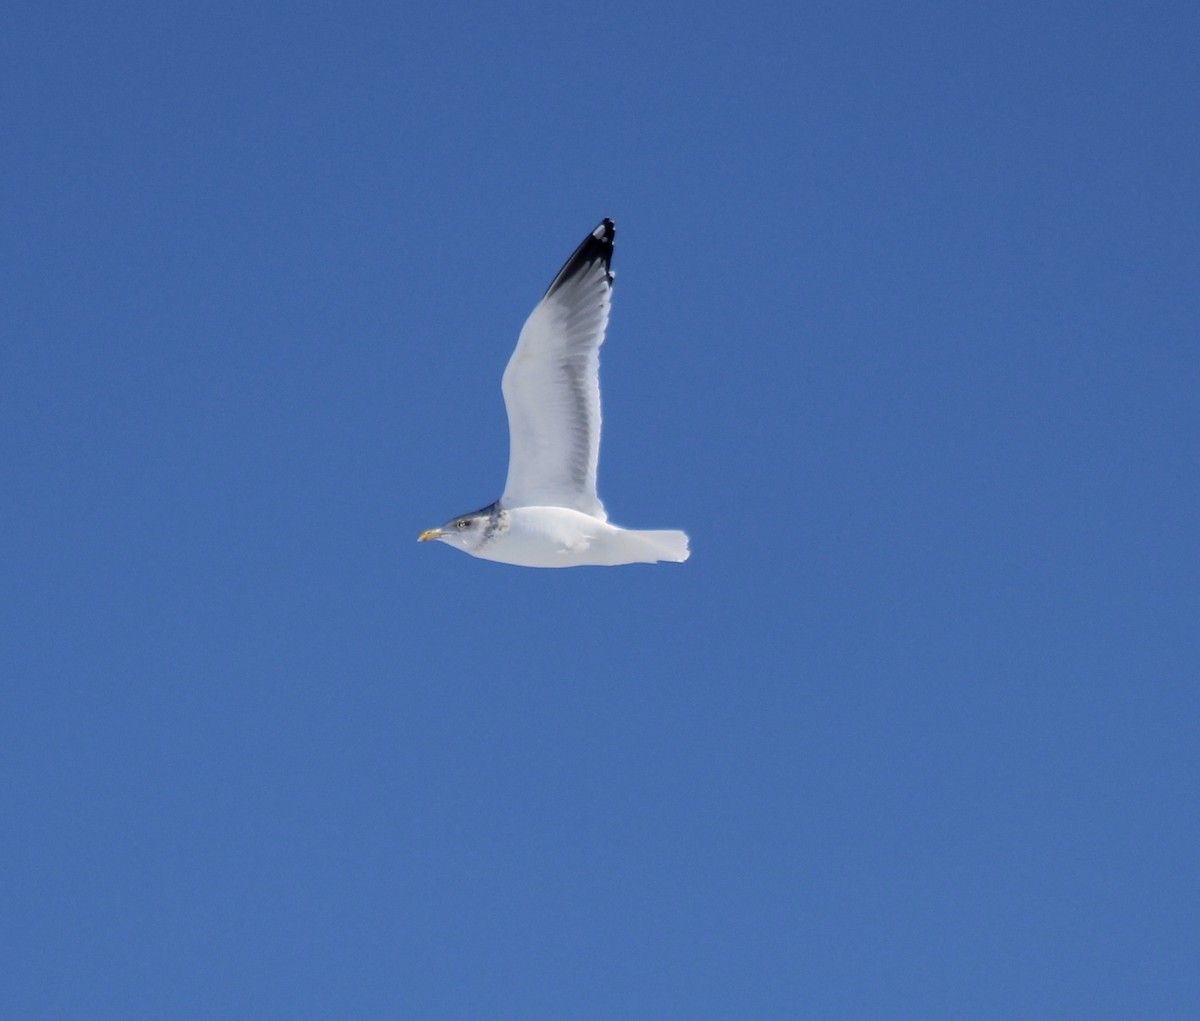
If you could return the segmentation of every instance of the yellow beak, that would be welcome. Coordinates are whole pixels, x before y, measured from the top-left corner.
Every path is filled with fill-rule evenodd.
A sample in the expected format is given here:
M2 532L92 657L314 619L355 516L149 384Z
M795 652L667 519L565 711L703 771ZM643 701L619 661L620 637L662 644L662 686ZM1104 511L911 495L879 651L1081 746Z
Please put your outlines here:
M434 540L440 538L444 533L439 529L434 528L424 531L418 535L418 542L424 542Z

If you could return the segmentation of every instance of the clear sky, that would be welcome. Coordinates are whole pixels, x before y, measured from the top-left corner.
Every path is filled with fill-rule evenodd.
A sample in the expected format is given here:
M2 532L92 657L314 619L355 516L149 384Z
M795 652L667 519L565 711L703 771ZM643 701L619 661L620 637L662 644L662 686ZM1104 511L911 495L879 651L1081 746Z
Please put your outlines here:
M1200 400L1200 8L1194 3L623 3L33 4L9 3L0 34L0 580L0 1017L39 1019L1192 1019L1200 1015ZM688 564L552 572L505 567L415 541L417 532L500 496L508 448L499 378L525 317L571 249L606 215L617 221L615 303L602 365L605 423L599 489L616 523L689 531Z

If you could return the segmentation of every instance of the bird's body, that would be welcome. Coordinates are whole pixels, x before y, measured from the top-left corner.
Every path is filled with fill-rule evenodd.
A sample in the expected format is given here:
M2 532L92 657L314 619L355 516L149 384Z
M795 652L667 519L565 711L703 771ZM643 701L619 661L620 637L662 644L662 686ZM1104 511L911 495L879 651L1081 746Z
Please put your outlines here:
M551 568L578 566L614 566L631 563L687 559L687 535L677 531L636 531L623 529L598 518L570 508L547 506L503 508L497 504L478 512L481 530L477 541L465 549L479 558L523 566Z
M613 279L610 267L615 227L607 218L589 235L563 267L525 324L502 381L510 431L510 464L504 495L493 504L420 534L420 541L440 540L483 559L529 567L607 566L688 559L688 537L681 531L633 531L610 524L596 490L600 430L599 349L605 338Z

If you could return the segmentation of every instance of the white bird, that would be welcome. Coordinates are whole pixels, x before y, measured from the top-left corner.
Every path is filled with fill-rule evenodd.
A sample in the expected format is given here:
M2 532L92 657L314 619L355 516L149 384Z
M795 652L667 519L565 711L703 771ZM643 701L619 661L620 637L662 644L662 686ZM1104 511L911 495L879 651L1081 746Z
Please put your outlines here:
M510 457L506 486L502 498L485 508L455 517L440 527L422 532L418 541L438 540L482 559L529 567L613 566L633 563L682 562L689 558L688 536L682 531L634 531L610 524L596 488L600 433L599 348L603 342L610 310L613 276L610 268L616 227L606 218L589 234L563 266L524 325L501 382L510 431Z

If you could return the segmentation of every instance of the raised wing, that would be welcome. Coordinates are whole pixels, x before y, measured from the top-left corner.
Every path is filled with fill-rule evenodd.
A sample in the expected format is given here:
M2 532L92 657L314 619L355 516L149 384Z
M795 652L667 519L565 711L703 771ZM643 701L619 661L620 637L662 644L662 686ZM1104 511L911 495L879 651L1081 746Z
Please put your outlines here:
M595 490L601 423L599 379L599 347L603 343L610 309L613 277L610 267L615 233L614 223L606 218L581 244L560 271L521 330L519 341L504 374L502 385L510 429L510 459L506 488L500 502L506 506L559 506L572 508L605 520L606 514Z

